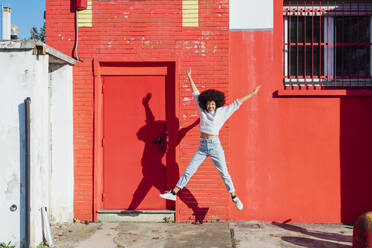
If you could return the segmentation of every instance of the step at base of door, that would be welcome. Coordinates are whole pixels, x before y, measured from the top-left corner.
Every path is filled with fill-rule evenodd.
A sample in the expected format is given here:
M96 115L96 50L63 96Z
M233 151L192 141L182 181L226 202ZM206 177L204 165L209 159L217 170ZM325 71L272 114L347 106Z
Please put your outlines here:
M175 210L97 210L97 220L104 222L173 222L175 219Z

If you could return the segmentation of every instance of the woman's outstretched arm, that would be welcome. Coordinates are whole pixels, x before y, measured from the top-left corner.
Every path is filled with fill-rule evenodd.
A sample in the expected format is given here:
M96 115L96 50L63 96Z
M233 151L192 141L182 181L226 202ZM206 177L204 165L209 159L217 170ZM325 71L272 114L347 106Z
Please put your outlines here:
M188 71L187 69L187 75L190 82L191 87L193 91L194 92L198 91L198 90L191 76L191 69L190 67Z
M241 104L246 101L246 100L250 98L256 94L257 94L261 86L262 85L257 85L259 86L255 86L257 87L250 93L249 94L238 99Z

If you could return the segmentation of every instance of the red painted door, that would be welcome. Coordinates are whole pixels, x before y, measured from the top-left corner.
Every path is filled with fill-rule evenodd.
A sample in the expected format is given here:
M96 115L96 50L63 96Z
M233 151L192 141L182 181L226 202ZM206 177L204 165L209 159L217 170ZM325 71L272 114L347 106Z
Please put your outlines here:
M159 193L165 190L165 153L167 148L165 92L165 76L105 76L103 80L103 160L103 209L166 209L165 200L159 197Z

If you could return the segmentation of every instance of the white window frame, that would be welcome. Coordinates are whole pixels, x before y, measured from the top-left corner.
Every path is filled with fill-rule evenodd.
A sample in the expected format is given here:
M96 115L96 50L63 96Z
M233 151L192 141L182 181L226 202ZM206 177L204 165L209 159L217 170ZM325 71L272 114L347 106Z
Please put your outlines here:
M347 86L372 86L372 79L337 79L335 85L335 80L331 78L284 78L284 86L328 86L332 87ZM315 12L321 10L333 10L339 6L309 6L299 5L297 6L284 6L284 10L313 10L314 12L296 12L291 15L283 15L283 40L285 44L289 44L288 36L289 22L287 17L296 15L307 16L312 16L310 15L319 16L324 15L324 12ZM334 45L324 45L324 76L334 76L335 71L334 64L335 53ZM324 43L334 43L334 20L335 14L330 15L327 13L323 21L324 29ZM289 46L284 44L283 53L283 72L286 77L289 75ZM372 76L372 45L370 45L370 76ZM372 16L370 12L370 43L372 43ZM366 7L363 2L363 9L366 8L372 11L372 3L368 3ZM351 6L352 9L357 9L358 4L354 3ZM350 5L344 6L346 10L350 10ZM352 15L356 16L358 12L352 12Z

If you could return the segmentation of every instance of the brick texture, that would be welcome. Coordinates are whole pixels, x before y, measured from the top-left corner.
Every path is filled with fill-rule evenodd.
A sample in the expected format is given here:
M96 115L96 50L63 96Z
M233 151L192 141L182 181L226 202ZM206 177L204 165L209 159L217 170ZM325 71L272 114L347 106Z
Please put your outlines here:
M92 58L106 58L131 61L176 61L176 94L177 114L180 120L181 128L191 124L198 116L194 102L189 100L191 92L185 73L187 68L191 67L193 78L200 90L207 88L214 88L225 91L228 103L234 99L229 99L229 77L228 72L229 40L229 7L228 0L199 0L199 27L182 27L182 0L158 1L136 1L122 0L102 1L92 0L92 27L79 27L78 57L83 61L74 65L74 163L75 169L74 212L75 217L84 220L91 220L93 216L93 170L94 110L94 87L92 69ZM230 200L223 183L211 160L208 158L187 185L188 190L181 193L183 201L177 201L177 221L194 221L198 216L206 214L205 220L225 220L229 218L228 204ZM46 36L47 44L73 57L73 49L75 40L74 13L71 9L71 1L63 0L46 0ZM179 157L180 174L184 171L198 146L199 136L199 128L195 128L188 133L179 146ZM225 149L228 166L230 165L229 140L229 128L227 123L219 136Z

